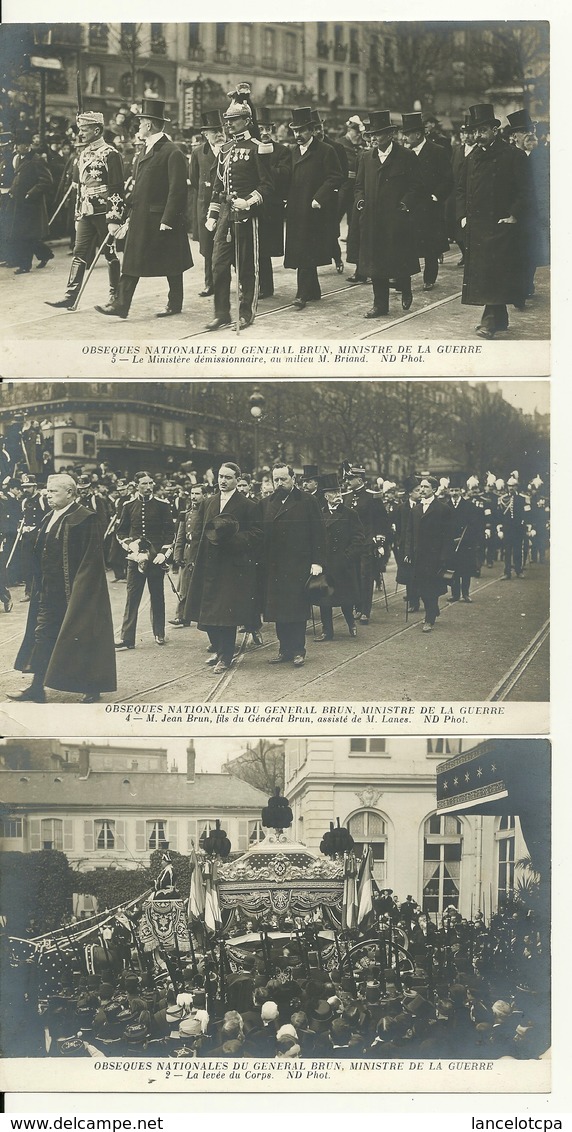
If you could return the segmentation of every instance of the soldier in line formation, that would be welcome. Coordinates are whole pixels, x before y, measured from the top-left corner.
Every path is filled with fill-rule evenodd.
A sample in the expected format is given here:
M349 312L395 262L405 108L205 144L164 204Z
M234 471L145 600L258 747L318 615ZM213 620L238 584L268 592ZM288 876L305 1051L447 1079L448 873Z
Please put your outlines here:
M6 1034L9 1056L90 1057L99 1059L142 1056L183 1060L199 1058L334 1058L338 1060L422 1058L532 1059L541 1056L549 1045L546 963L538 927L524 909L509 902L486 923L482 912L467 920L452 905L439 916L429 917L409 895L402 903L388 890L375 900L374 928L355 930L334 956L334 944L318 959L320 919L318 913L295 925L289 916L270 922L250 920L247 947L242 936L220 936L209 947L201 925L192 929L196 939L192 955L163 954L160 969L153 971L151 958L135 945L136 909L109 919L101 930L104 940L97 974L86 974L81 945L73 947L73 926L55 950L50 938L42 939L33 963L6 965L5 999L11 1004L10 1017L26 1021ZM386 963L390 941L399 938L403 946L397 964Z
M482 487L476 477L436 477L423 471L400 487L389 480L368 487L365 467L345 461L339 474L320 475L317 465L305 465L298 484L292 467L279 461L263 483L243 475L237 463L225 461L218 470L217 485L185 481L160 484L147 472L139 472L132 481L120 480L105 466L77 478L62 472L49 480L62 496L58 506L72 509L64 522L89 533L89 540L80 547L100 591L106 566L114 575L113 582L127 581L126 606L115 650L135 649L138 608L147 586L155 644L165 645L165 574L172 570L179 580L177 611L170 624L179 630L194 624L208 636L207 663L217 676L232 668L238 630L250 635L255 646L262 645L261 622L274 623L278 648L269 663L302 667L306 659L306 628L314 606L320 611L321 631L314 626L314 640L321 645L334 639L333 609L340 607L350 639L371 620L375 585L384 589L384 575L393 552L397 567L397 581L404 585L408 613L424 609L423 633L432 632L439 617L439 599L450 590L448 602L471 603L470 580L501 557L504 563L503 581L522 578L527 560L543 563L548 543L549 505L539 476L521 492L517 470L504 481L489 473ZM12 610L10 586L24 582L23 600L34 599L25 640L16 665L29 672L33 635L44 632L47 614L34 621L47 581L43 576L45 541L52 528L52 513L32 474L5 478L0 495L0 582L5 613ZM65 654L60 635L71 633L74 612L70 603L50 628L50 648ZM105 686L100 663L97 674L85 673L84 702L96 702ZM55 539L51 585L62 588L66 575L56 553L61 540ZM42 680L36 673L35 682L16 698L46 700ZM66 691L69 680L53 663L48 685ZM99 653L109 662L111 623L105 591L106 635ZM75 606L84 633L89 620ZM43 642L44 672L50 658Z
M95 308L103 315L126 319L139 278L165 276L169 282L166 307L157 318L182 314L184 273L193 265L187 234L187 190L196 196L199 249L204 258L204 285L199 295L215 299L209 331L234 324L244 331L254 320L259 301L274 294L272 257L283 257L284 266L297 271L296 311L322 298L317 269L333 262L343 272L339 241L341 217L348 216L346 260L356 266L349 283L372 283L373 302L366 319L387 317L392 290L406 312L413 304L412 278L421 272L424 291L435 288L441 260L453 233L461 249L464 271L462 303L484 307L475 332L488 340L508 328L508 305L522 311L534 292L535 267L549 263L548 150L533 143L535 125L525 109L509 114L504 132L491 104L473 104L461 129L461 145L454 148L416 112L396 115L387 110L373 110L367 123L352 115L340 142L330 139L315 108L294 108L286 145L276 140L272 111L252 104L249 83L240 83L230 94L230 106L203 114L203 145L193 149L189 169L181 148L170 139L164 101L144 98L136 141L140 146L125 193L121 154L104 139L104 116L91 111L77 115L83 149L74 167L77 193L75 250L66 294L50 306L73 308L85 273L101 244L109 265L110 301ZM3 243L12 247L21 273L29 272L34 253L44 267L53 255L43 242L48 232L45 200L50 174L46 164L23 140L12 162L5 153L0 218ZM231 299L232 265L236 274L236 299ZM125 248L121 273L116 248Z

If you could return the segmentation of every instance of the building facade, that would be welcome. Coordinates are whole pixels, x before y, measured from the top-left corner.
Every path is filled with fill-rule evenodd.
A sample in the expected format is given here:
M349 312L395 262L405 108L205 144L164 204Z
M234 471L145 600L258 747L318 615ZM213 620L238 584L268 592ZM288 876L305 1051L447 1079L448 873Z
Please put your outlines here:
M452 905L468 918L480 909L488 916L514 889L517 873L516 862L527 854L518 817L496 818L486 816L438 815L436 801L436 767L449 757L476 745L453 738L347 737L335 736L315 738L288 738L285 745L286 759L285 789L294 815L293 837L311 847L318 847L330 821L338 819L352 833L359 854L366 843L372 846L374 876L380 888L389 887L402 899L411 894L432 916Z

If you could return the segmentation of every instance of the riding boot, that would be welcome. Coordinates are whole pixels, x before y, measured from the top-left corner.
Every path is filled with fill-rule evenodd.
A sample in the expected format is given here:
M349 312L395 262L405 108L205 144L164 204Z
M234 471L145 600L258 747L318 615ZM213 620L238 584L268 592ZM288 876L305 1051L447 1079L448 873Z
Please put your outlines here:
M86 262L74 256L70 269L65 297L61 301L52 302L46 301L48 305L58 308L70 308L74 305L81 287L86 268Z
M108 262L109 290L109 302L110 304L116 301L119 296L119 288L121 272L121 267L118 259L114 259Z

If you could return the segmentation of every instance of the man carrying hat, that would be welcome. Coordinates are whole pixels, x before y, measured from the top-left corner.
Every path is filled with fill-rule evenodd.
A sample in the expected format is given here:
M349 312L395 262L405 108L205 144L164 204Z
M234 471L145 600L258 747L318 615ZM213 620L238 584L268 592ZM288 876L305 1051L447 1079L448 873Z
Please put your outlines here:
M190 162L190 186L197 194L197 211L199 250L204 258L204 289L198 293L200 297L208 297L214 294L212 267L214 233L205 227L208 214L216 172L219 153L225 140L221 110L210 110L202 114L201 130L205 143L197 146L192 150Z
M425 193L418 160L412 152L398 145L394 139L395 127L392 123L389 110L372 112L367 134L371 142L371 149L364 154L358 168L355 195L356 208L361 214L361 230L358 275L371 277L373 286L373 307L366 313L365 318L378 318L389 313L389 280L394 279L401 296L402 309L408 312L412 303L411 276L420 271L413 214L424 198Z
M259 159L259 153L272 153L272 147L259 142L253 135L253 109L249 101L250 85L241 82L229 96L231 102L223 116L231 138L223 145L219 154L215 181L206 224L207 230L214 233L213 259L214 318L207 326L208 330L215 331L231 323L231 264L235 265L240 288L239 309L239 329L246 329L255 319L259 290L259 238L258 213L270 186L269 172Z
M77 500L77 484L71 476L62 473L48 477L47 495L50 511L40 526L34 547L35 570L25 635L14 665L17 670L34 673L31 687L10 699L44 703L45 697L44 685L64 691L84 693L83 702L92 703L99 700L101 691L115 691L116 680L112 622L100 534L96 515L86 510Z
M477 145L464 165L457 190L457 214L466 239L465 265L462 296L462 304L485 305L476 331L481 338L492 339L497 333L508 329L507 303L520 303L522 273L529 218L532 206L531 182L521 153L501 140L497 133L500 123L491 104L475 104L468 109Z
M240 468L233 462L222 463L218 473L218 493L204 499L200 505L196 525L197 551L186 604L186 619L197 622L199 629L207 633L213 651L206 663L219 675L229 669L232 664L238 626L253 623L256 611L256 565L262 540L260 505L237 490Z
M354 465L347 470L345 481L349 491L345 498L346 506L358 516L365 535L358 562L359 584L359 594L356 603L356 615L362 624L368 624L371 616L374 585L379 548L387 548L388 554L391 536L391 522L381 498L367 489L365 467Z
M322 299L317 268L331 263L333 245L338 227L338 191L343 182L344 176L334 147L318 139L321 123L310 107L295 107L290 125L296 140L296 146L291 153L291 170L286 209L286 234L284 267L297 269L297 295L293 305L296 310L303 310L308 302Z
M532 185L533 207L529 216L523 275L522 306L534 293L534 279L537 266L546 266L550 261L549 171L549 155L546 147L535 145L532 149L530 145L531 140L536 140L535 125L526 109L507 115L512 140L515 147L525 158Z
M75 215L76 225L74 250L65 297L58 301L47 301L47 305L59 308L71 308L75 303L87 268L92 262L107 233L110 239L104 250L109 272L110 303L117 298L121 269L112 241L122 221L124 206L124 184L122 160L118 150L104 140L104 117L100 112L88 111L77 114L80 139L83 146L75 165L73 175L77 190Z
M449 507L435 496L438 481L434 477L424 473L418 476L420 501L415 507L406 534L404 562L412 566L413 580L424 606L425 616L423 631L427 633L432 630L439 615L438 595L446 593L447 587L442 575L447 566L447 556L450 550L451 528Z
M410 151L418 158L424 193L413 215L418 235L418 252L424 259L423 284L426 291L431 290L437 279L440 255L450 247L445 226L445 203L453 185L453 174L451 164L451 151L426 138L421 113L402 114L402 130L409 140Z
M166 309L157 313L157 317L170 317L181 313L183 301L183 273L193 266L186 228L187 182L187 162L183 152L165 135L165 103L159 99L143 98L137 138L145 143L134 168L134 182L129 202L129 228L127 233L118 297L105 307L97 306L98 313L127 319L135 290L141 277L167 277L169 290Z

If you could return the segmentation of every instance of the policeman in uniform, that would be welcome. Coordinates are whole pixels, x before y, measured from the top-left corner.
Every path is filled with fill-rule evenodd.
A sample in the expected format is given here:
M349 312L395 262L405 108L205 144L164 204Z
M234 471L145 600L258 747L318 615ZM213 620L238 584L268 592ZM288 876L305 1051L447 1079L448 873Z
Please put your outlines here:
M72 308L79 293L86 269L91 263L106 234L113 236L119 228L122 220L124 207L124 185L122 159L118 151L104 140L104 118L101 113L90 111L77 114L80 139L86 146L80 153L77 165L76 238L66 293L63 299L55 302L48 301L47 305L59 308ZM107 244L104 250L108 266L110 290L110 302L117 298L121 271L118 257L112 244Z
M257 211L270 185L268 171L259 160L259 153L272 153L272 144L263 146L252 135L252 109L248 103L249 85L243 82L230 95L231 103L223 116L231 136L229 141L223 145L218 158L217 171L206 226L208 231L214 232L213 258L214 318L206 327L213 332L231 323L230 297L231 275L231 263L237 266L240 285L240 329L245 329L253 322L257 309L259 286L259 240Z
M33 554L35 541L38 530L48 509L46 501L39 492L35 476L31 474L24 474L21 478L21 483L24 494L22 500L22 515L23 523L21 531L21 570L25 588L25 596L20 600L24 602L29 601L30 597L34 570Z
M523 496L518 490L518 480L513 474L508 478L507 483L508 492L500 496L498 507L499 520L502 526L504 554L504 573L501 580L511 580L513 569L515 574L519 578L523 576L523 549L525 530L525 500Z
M391 524L386 510L380 498L374 493L366 489L366 475L365 468L358 466L350 466L345 479L350 490L344 496L344 503L351 509L356 511L364 529L366 537L360 560L360 574L359 583L360 597L356 611L356 616L362 624L369 624L372 606L376 559L379 555L379 550L386 548L389 555L391 536Z
M119 541L125 544L132 540L145 540L151 544L150 558L144 572L140 571L138 563L130 560L127 565L127 596L120 641L116 642L116 650L134 649L138 610L146 582L149 588L152 626L155 642L159 645L165 645L165 635L164 564L172 551L173 523L168 502L153 497L154 483L148 472L138 472L135 477L138 492L133 500L124 504L116 534Z

